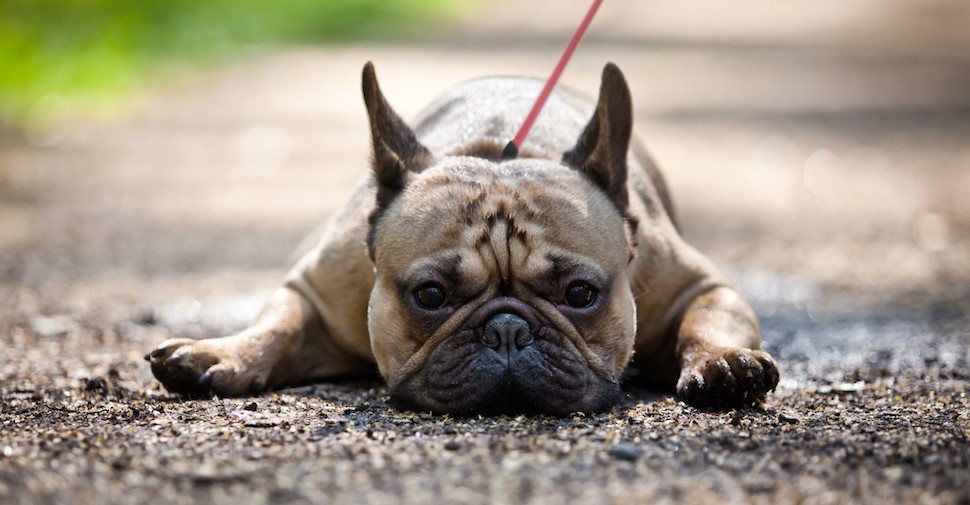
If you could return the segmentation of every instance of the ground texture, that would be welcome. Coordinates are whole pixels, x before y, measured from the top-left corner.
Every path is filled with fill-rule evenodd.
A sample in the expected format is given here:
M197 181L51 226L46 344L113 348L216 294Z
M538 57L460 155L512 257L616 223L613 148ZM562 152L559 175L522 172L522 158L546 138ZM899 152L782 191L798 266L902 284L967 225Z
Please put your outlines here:
M546 74L580 13L546 1L492 4L451 31L419 45L309 48L265 56L147 93L142 104L120 119L71 121L50 130L0 136L0 502L5 503L664 503L970 503L970 35L970 9L956 1L822 1L797 9L771 1L607 3L563 80L592 94L602 65L612 59L625 71L634 95L638 128L670 182L686 236L734 277L760 313L767 348L782 364L782 383L762 409L716 412L696 410L660 393L634 390L611 412L560 419L541 417L446 418L392 410L381 382L367 379L306 386L245 399L182 400L158 388L141 356L164 338L217 336L243 327L281 277L301 239L335 208L366 169L367 131L357 81L364 61L374 60L387 97L407 117L448 84L487 73Z

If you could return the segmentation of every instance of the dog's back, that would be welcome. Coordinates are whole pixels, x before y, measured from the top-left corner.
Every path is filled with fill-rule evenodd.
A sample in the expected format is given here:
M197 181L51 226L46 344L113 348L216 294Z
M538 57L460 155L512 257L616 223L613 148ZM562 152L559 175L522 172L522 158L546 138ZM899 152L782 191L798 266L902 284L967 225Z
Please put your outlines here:
M437 154L471 156L496 159L508 141L514 137L539 94L544 83L541 79L526 77L496 76L465 81L448 89L422 110L411 123L421 143ZM519 152L519 158L560 159L564 153L573 148L595 108L595 101L587 95L564 86L556 86ZM675 222L673 206L664 179L642 144L635 136L631 141L629 164L631 191L641 198L652 198L645 184L651 186L670 220Z

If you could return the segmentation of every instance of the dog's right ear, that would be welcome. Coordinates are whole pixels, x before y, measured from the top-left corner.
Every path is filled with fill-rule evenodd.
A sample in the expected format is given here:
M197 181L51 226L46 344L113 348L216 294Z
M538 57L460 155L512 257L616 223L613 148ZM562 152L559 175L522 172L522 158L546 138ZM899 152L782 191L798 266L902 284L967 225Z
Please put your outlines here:
M362 76L362 90L369 118L373 147L373 155L372 166L377 184L377 212L380 213L406 186L409 172L419 172L432 165L434 161L430 151L419 143L413 131L394 111L387 102L379 87L373 64L369 62L364 65Z
M627 165L626 160L632 133L632 104L629 88L621 71L615 64L609 63L603 68L599 97L594 115L580 136L575 147L563 155L563 163L584 173L608 195L622 214L626 217L629 200L627 189Z

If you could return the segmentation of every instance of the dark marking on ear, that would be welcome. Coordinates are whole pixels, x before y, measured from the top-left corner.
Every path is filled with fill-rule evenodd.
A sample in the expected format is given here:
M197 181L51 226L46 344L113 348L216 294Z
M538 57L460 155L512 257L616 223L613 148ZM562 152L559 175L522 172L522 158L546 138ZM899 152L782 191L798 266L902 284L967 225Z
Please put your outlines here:
M593 116L580 136L574 148L563 155L563 163L585 174L607 194L625 220L631 261L635 255L637 222L628 212L629 203L627 154L629 149L633 124L631 95L625 79L619 68L611 62L604 66L596 109Z
M433 159L429 150L419 143L413 131L396 113L386 100L380 89L373 64L369 62L364 66L362 77L362 90L369 117L374 153L373 167L379 186L391 191L403 189L408 171L419 172L433 164Z
M399 117L389 104L380 90L373 64L369 62L363 67L362 78L362 91L369 118L373 150L372 168L376 183L376 207L369 218L370 229L367 242L369 253L373 260L374 248L375 228L383 212L398 195L404 190L411 172L420 172L435 162L429 150L420 144L411 128Z
M600 91L595 113L580 136L574 148L563 155L563 163L585 174L605 192L625 217L629 201L626 185L627 179L627 156L632 130L632 103L628 86L619 68L614 63L608 63L603 70Z
M377 226L383 214L385 209L379 205L375 205L368 215L368 231L366 237L366 250L372 262L376 260L376 240Z

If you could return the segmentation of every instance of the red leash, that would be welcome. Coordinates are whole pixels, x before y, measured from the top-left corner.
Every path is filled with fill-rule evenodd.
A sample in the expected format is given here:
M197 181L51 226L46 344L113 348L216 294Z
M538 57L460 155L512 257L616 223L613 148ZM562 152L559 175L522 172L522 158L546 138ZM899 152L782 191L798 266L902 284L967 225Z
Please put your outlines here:
M505 147L500 155L498 160L512 159L516 157L521 146L568 62L591 22L603 0L594 0L577 30L540 93L537 99L515 137Z

